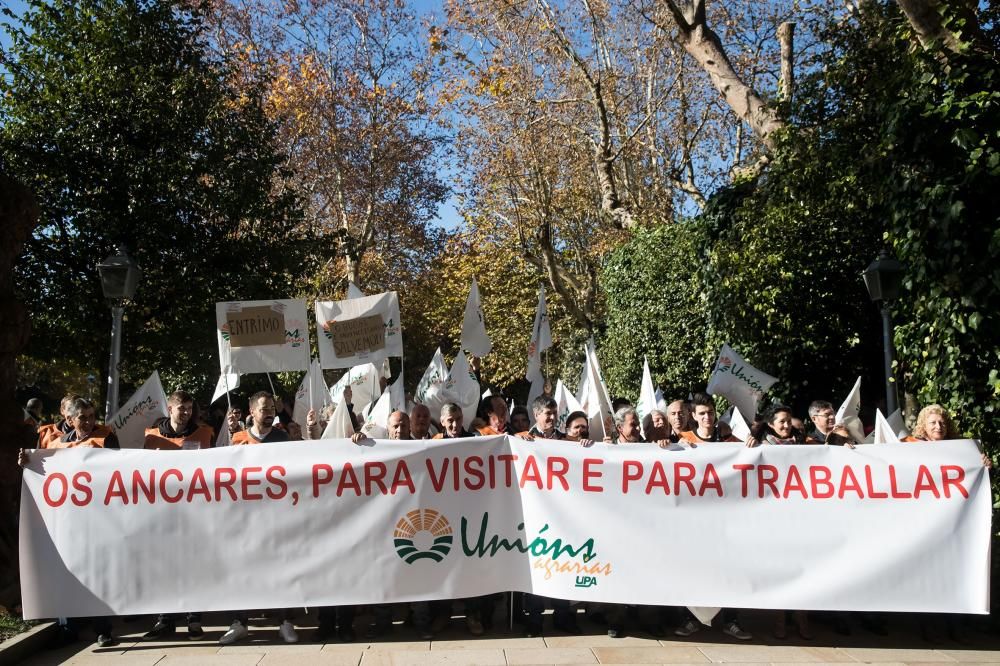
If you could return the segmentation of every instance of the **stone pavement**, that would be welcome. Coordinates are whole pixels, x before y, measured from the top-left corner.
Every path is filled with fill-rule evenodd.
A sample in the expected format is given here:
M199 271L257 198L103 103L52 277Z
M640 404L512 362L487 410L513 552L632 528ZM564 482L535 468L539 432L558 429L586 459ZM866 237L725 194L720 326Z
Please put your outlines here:
M102 649L89 642L36 654L25 665L76 664L104 664L144 666L199 665L314 664L334 666L452 665L603 664L847 664L851 663L890 664L1000 664L1000 640L988 618L973 618L961 629L958 642L946 636L941 626L931 640L922 639L918 615L890 615L888 636L878 636L855 626L851 636L836 635L829 626L813 621L813 640L800 639L789 622L789 639L777 640L771 634L774 612L743 611L743 626L754 633L754 641L744 643L728 638L718 629L705 629L686 639L670 637L660 639L638 632L619 639L608 638L603 627L581 619L582 636L549 631L550 618L546 618L546 637L524 638L518 633L495 630L478 639L465 633L462 618L455 618L450 628L431 641L420 641L410 627L398 621L390 634L372 643L362 638L351 644L322 644L309 641L315 626L314 615L303 614L296 621L302 642L289 646L280 641L275 624L265 618L251 619L251 639L241 644L222 647L216 643L227 625L224 614L206 614L206 640L186 641L183 626L173 642L142 642L139 637L153 625L150 617L115 623L120 645ZM366 617L359 617L358 627L365 625Z

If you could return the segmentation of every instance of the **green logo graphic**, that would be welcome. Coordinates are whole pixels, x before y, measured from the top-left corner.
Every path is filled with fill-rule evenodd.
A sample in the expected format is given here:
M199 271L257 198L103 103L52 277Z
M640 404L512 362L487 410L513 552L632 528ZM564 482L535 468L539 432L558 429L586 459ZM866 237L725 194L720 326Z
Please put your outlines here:
M421 559L429 559L440 563L450 552L453 540L453 531L446 517L433 509L418 509L409 512L397 522L394 532L394 546L399 557L409 564Z

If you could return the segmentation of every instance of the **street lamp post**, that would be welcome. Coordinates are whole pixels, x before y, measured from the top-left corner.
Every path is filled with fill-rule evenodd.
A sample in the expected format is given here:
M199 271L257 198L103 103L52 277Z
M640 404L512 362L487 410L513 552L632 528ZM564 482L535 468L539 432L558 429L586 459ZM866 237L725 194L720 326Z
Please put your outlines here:
M127 253L124 247L120 247L118 254L110 256L98 265L104 296L108 299L112 313L112 328L105 419L111 419L119 407L118 391L119 385L119 369L124 301L133 297L135 292L140 273L139 268Z
M876 260L863 272L863 278L872 301L880 304L883 328L884 360L884 368L886 387L886 409L889 416L898 409L896 386L893 375L893 333L889 301L898 298L902 281L903 265L888 254L887 250L883 249Z

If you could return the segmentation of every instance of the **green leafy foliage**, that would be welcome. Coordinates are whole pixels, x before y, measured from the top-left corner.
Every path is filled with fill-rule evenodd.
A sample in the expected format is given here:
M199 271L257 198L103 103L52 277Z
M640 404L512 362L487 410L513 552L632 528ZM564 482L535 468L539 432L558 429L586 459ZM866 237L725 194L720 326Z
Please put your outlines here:
M143 380L154 369L160 370L168 390L178 385L201 394L211 391L218 372L214 326L215 300L290 297L298 279L312 267L309 240L295 229L300 207L280 186L280 162L273 146L274 128L262 112L258 91L230 84L227 65L208 56L200 15L170 0L52 0L31 0L18 25L10 12L6 29L12 43L2 60L10 75L0 82L0 167L31 187L42 208L42 221L19 263L18 286L32 310L34 332L29 353L40 360L68 355L90 368L104 367L110 318L95 265L123 243L143 270L135 300L126 308L122 378L125 385Z

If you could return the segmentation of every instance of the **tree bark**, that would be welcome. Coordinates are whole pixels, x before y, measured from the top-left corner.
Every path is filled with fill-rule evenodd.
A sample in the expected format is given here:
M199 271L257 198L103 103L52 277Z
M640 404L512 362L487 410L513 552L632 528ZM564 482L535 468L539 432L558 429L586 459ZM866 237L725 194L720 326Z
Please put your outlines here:
M0 588L3 592L0 603L10 609L19 602L16 517L20 486L20 469L17 463L18 449L34 447L36 439L35 430L24 423L24 414L15 397L17 354L26 346L30 333L30 321L27 309L17 298L14 292L14 266L24 244L37 224L38 209L33 197L27 189L0 172L0 227L5 230L0 239L0 312L4 313L5 326L0 327L0 539L5 547L0 550Z
M791 115L794 90L794 35L795 23L784 22L779 25L777 33L780 46L780 54L781 72L779 84L779 88L784 114L787 119Z
M962 53L963 48L963 40L982 45L982 37L975 5L957 0L942 3L938 0L896 0L914 31L922 47L927 50L952 54ZM963 35L951 30L945 24L945 14L952 14L951 18L964 20Z
M736 71L728 57L718 35L707 26L705 14L705 0L664 0L678 32L678 39L681 44L709 76L714 86L723 96L726 102L736 115L747 123L769 149L774 149L774 133L786 126L775 109L767 105L757 92L745 83Z

